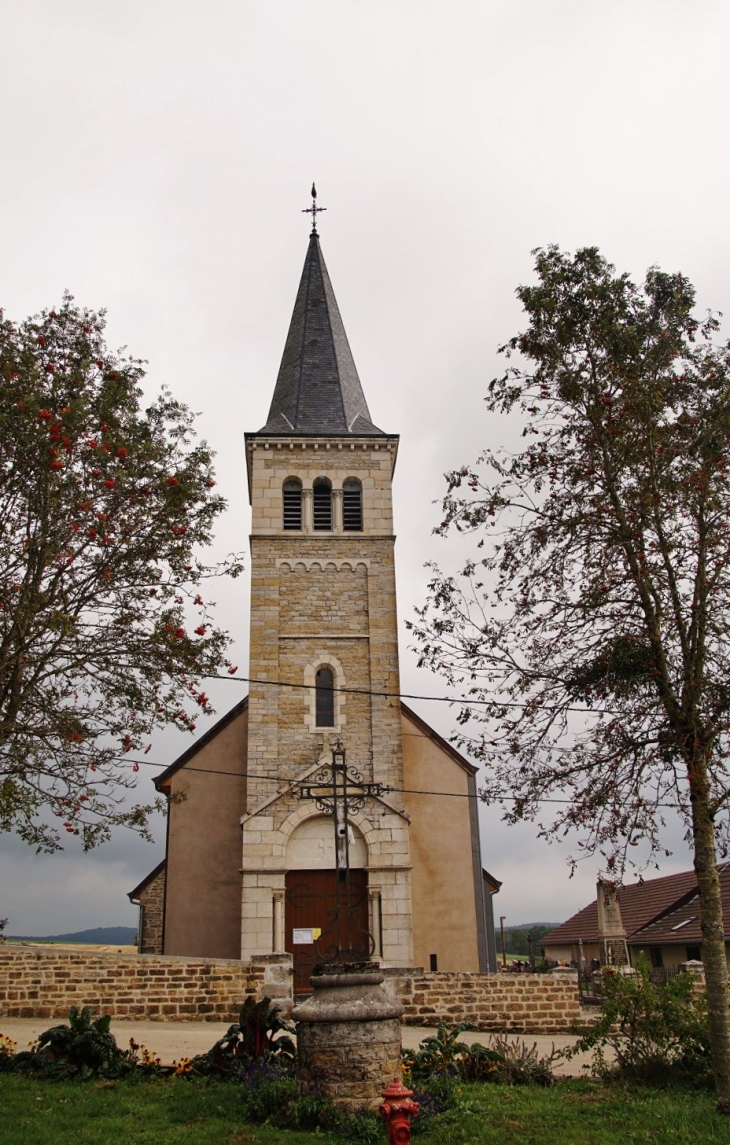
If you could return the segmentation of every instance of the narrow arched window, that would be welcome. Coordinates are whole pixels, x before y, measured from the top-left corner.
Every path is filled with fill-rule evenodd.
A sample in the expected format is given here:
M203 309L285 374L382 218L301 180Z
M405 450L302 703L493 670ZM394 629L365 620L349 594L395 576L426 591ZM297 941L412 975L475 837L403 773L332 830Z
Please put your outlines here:
M362 487L360 481L354 478L347 478L343 485L343 531L362 531L363 525L362 500Z
M302 530L302 486L300 481L296 479L288 479L283 486L283 530Z
M314 530L323 531L332 531L332 492L330 482L325 478L319 478L314 482L313 491L313 524Z
M334 708L333 671L327 667L323 667L317 670L315 679L316 719L316 727L334 727Z

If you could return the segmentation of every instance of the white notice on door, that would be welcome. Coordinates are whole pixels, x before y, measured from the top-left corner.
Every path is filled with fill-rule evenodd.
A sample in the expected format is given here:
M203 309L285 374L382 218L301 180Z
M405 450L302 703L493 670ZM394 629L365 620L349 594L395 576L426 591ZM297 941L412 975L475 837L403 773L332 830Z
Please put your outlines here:
M314 940L313 932L312 928L293 928L293 938L292 940L294 945L303 945L312 944Z

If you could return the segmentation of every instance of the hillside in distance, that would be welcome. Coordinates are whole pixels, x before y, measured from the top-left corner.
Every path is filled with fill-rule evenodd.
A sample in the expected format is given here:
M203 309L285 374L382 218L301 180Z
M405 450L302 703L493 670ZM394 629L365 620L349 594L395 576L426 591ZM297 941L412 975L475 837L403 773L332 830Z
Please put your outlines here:
M561 923L555 922L529 922L505 927L505 932L512 930L518 930L531 931L540 929L547 933L552 929L556 928Z
M129 927L98 927L70 933L42 936L18 935L7 935L8 939L15 940L25 940L37 942L79 944L124 945L134 945L137 929Z

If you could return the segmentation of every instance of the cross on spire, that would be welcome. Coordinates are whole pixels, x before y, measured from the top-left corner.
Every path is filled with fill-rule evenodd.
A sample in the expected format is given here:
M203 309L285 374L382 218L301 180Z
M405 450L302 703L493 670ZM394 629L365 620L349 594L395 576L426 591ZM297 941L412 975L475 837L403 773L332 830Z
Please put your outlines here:
M302 213L307 213L312 215L312 234L317 234L316 219L317 214L323 211L326 211L326 208L317 207L317 193L315 183L313 182L311 190L312 202L312 206L302 210Z

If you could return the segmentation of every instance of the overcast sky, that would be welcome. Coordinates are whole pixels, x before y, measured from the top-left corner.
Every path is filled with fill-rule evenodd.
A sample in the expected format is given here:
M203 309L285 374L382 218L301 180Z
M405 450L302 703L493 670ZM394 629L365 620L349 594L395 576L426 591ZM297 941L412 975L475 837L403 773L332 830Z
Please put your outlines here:
M307 244L309 186L318 182L322 247L375 424L402 435L395 485L400 622L425 598L425 559L449 563L449 543L432 538L445 471L504 439L505 428L484 412L485 386L502 365L495 349L522 325L514 288L531 277L531 249L553 242L568 250L595 244L620 268L640 277L650 264L689 275L703 307L728 308L728 117L730 5L716 0L252 0L1 0L0 91L3 107L0 254L0 303L15 320L58 302L65 287L84 305L107 309L109 342L148 360L148 392L165 385L200 414L199 430L217 452L218 481L230 505L218 536L218 551L247 549L249 519L242 436L266 419ZM38 857L15 839L0 836L0 916L10 915L10 932L44 934L90 926L136 923L126 893L163 857L164 833L160 823L154 847L123 834L87 857L70 848L59 857ZM569 881L564 850L536 841L534 827L507 828L490 811L483 814L483 862L505 884L496 904L509 923L562 920L593 896L594 866ZM219 590L218 620L234 634L241 665L247 657L248 585L240 580ZM443 694L443 683L418 670L402 629L403 692ZM161 733L149 758L168 764L188 742ZM443 704L412 704L446 735L452 715ZM220 714L241 696L241 684L211 690ZM686 868L690 861L674 831L675 852L662 871Z

